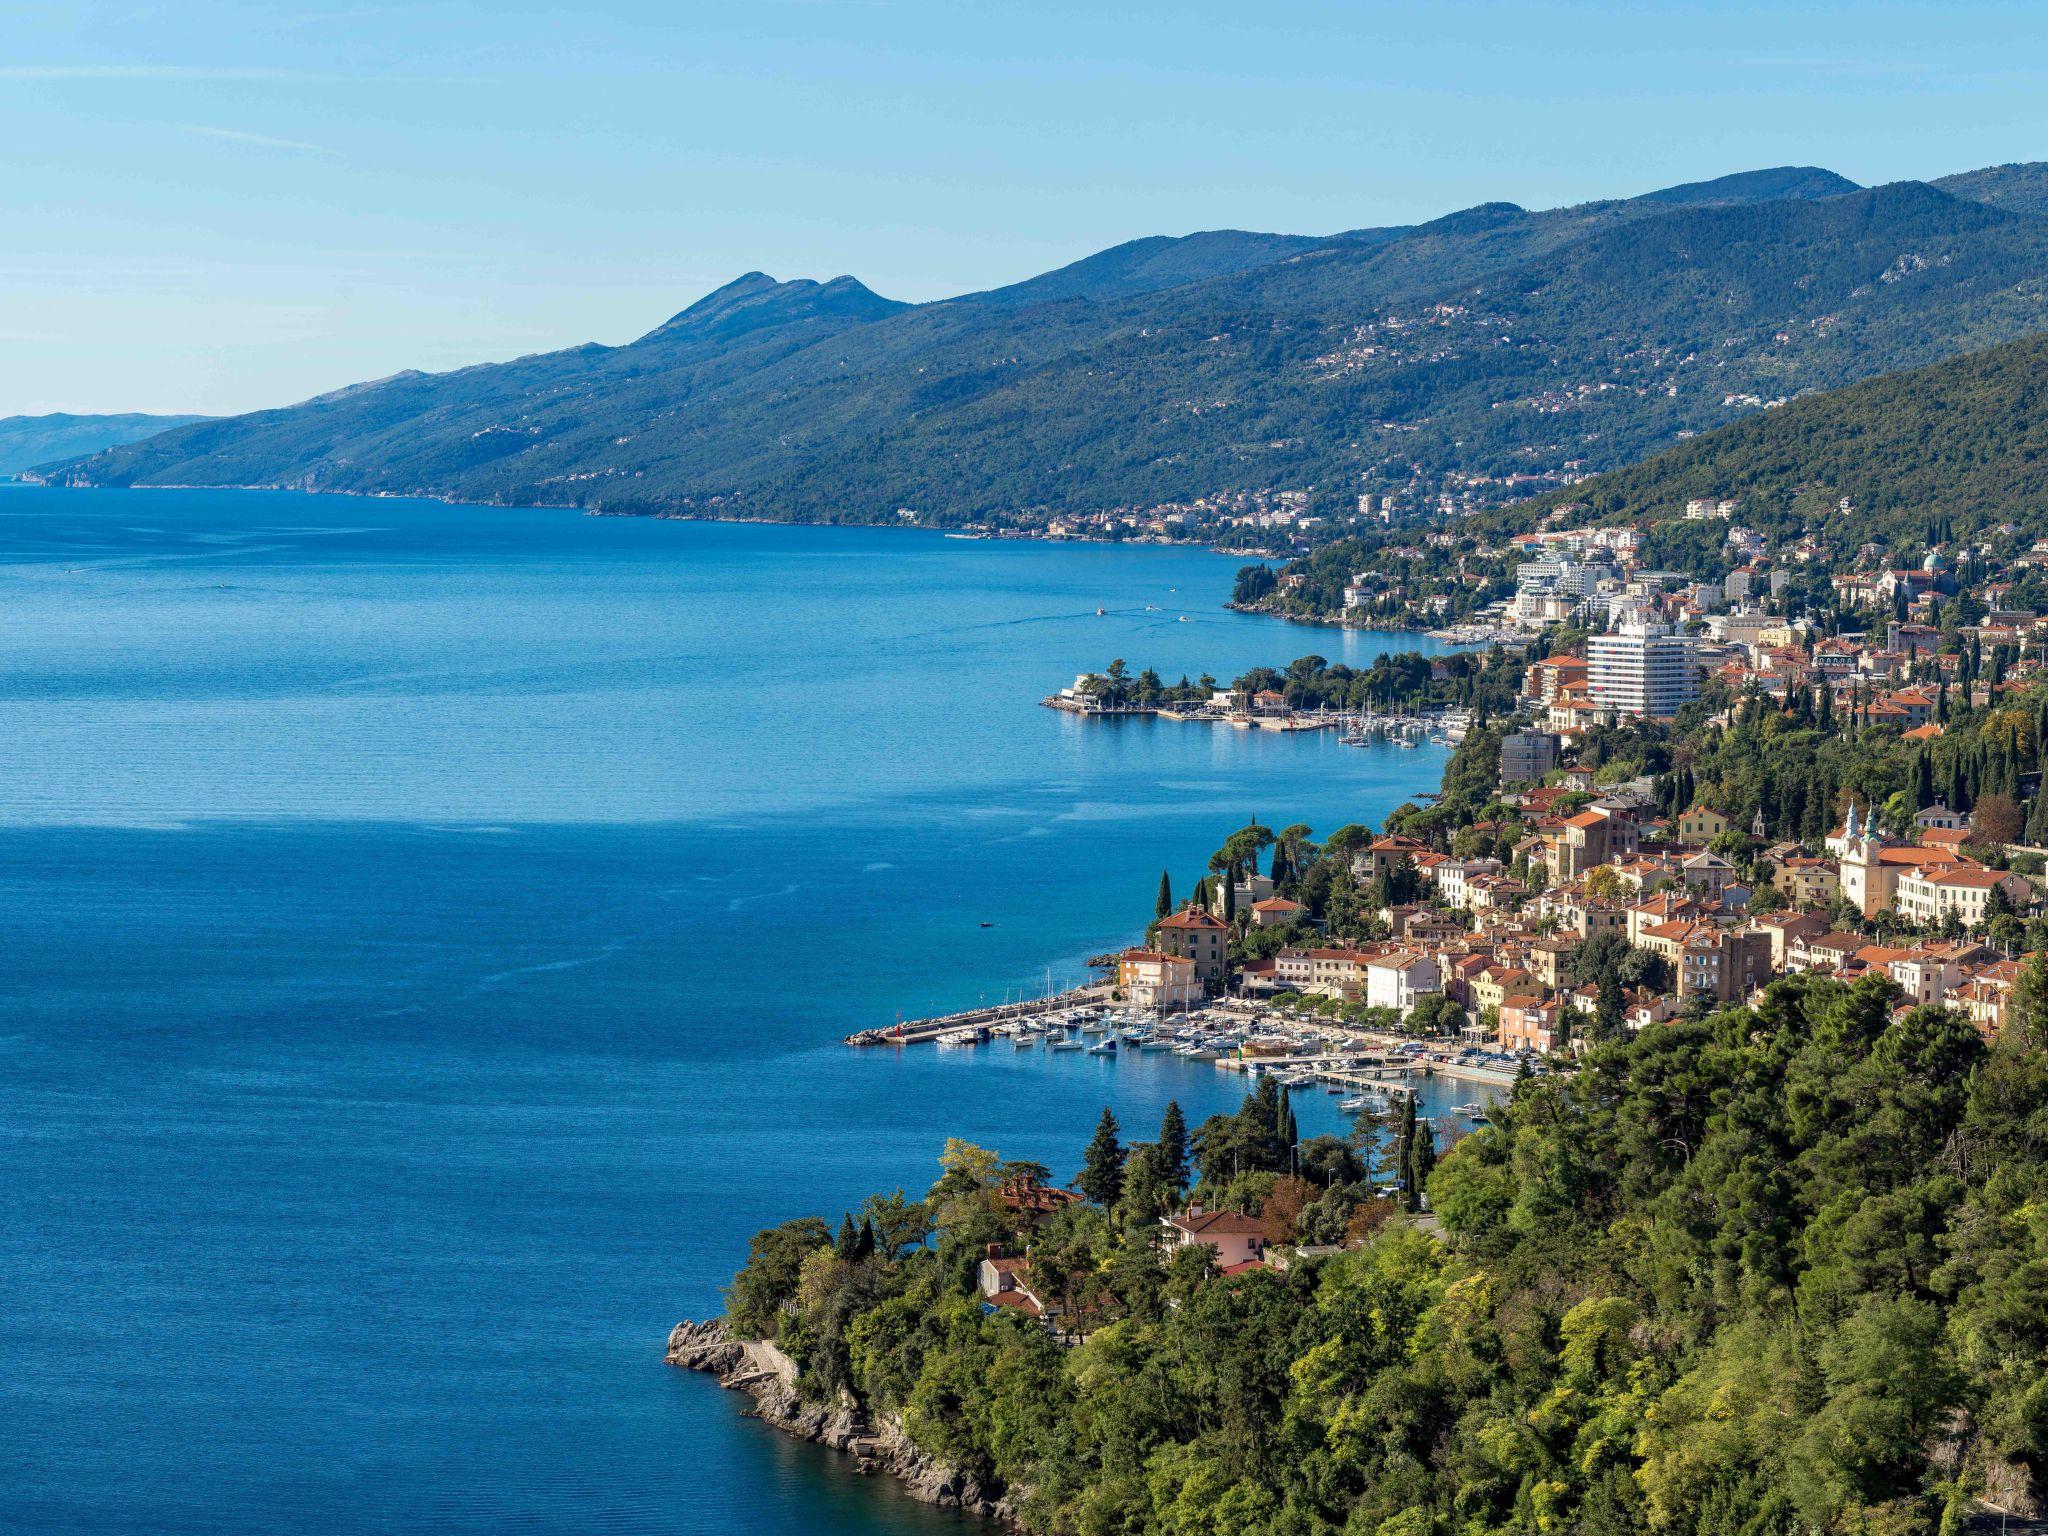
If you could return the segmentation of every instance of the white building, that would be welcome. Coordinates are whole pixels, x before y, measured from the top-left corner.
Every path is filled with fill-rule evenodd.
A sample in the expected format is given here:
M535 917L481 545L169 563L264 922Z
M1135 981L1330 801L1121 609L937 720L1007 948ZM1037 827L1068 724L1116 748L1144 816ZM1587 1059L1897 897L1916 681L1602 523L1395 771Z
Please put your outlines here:
M2023 911L2031 898L2031 889L2024 877L1988 869L1972 868L1914 868L1898 880L1895 908L1900 915L1917 924L1937 924L1952 911L1965 928L1983 923L1992 889L2003 888L2012 904Z
M1437 993L1441 988L1436 962L1429 956L1411 951L1396 951L1371 958L1366 965L1365 1003L1368 1007L1387 1008L1405 1016L1422 996Z
M1682 706L1699 698L1699 675L1694 640L1662 625L1631 625L1620 632L1591 638L1587 645L1592 702L1597 713L1609 718L1639 717L1670 718Z

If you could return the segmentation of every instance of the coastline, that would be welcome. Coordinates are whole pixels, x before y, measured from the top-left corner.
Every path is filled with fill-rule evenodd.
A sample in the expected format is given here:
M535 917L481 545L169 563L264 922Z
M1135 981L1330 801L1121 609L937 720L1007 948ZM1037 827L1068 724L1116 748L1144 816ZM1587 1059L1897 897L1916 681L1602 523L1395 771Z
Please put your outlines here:
M794 519L682 510L617 511L578 502L474 500L431 490L359 490L274 483L235 484L173 483L141 485L110 485L46 477L31 470L0 478L0 482L52 490L265 492L378 500L424 500L448 506L509 510L546 510L572 512L585 516L760 526L835 527L902 530L957 536L964 533L978 541L1017 541L1114 547L1206 550L1221 557L1282 562L1300 558L1306 551L1266 550L1230 546L1204 539L1173 539L1150 536L1114 540L1082 534L1053 535L1037 529L970 530L967 524L950 525L877 518Z
M1008 1500L994 1496L975 1479L945 1467L917 1447L895 1422L872 1424L850 1403L834 1408L803 1402L796 1392L796 1365L770 1341L734 1339L722 1318L700 1323L687 1319L678 1323L669 1335L665 1357L667 1365L711 1375L724 1389L746 1392L754 1401L747 1413L778 1431L853 1457L859 1473L894 1477L910 1496L922 1502L982 1518L1020 1532L1025 1530Z

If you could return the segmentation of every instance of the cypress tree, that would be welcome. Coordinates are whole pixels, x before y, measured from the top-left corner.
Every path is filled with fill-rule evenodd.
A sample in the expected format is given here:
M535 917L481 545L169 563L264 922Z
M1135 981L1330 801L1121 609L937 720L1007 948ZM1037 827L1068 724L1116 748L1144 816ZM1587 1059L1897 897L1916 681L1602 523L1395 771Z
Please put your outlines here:
M1396 1142L1395 1165L1404 1187L1403 1191L1405 1207L1412 1211L1418 1208L1419 1200L1410 1175L1418 1122L1414 1095L1410 1094L1403 1097Z
M876 1249L876 1237L872 1221L864 1218L856 1240L854 1256L856 1260L864 1260L874 1256Z
M1097 1205L1107 1209L1115 1206L1122 1192L1124 1155L1119 1139L1119 1127L1112 1111L1105 1106L1095 1132L1085 1151L1083 1168L1077 1183L1083 1194Z
M1172 893L1169 873L1162 869L1155 905L1155 916L1163 919L1172 912Z
M1158 1141L1158 1149L1163 1170L1176 1189L1185 1189L1189 1176L1189 1161L1188 1130L1183 1113L1176 1100L1170 1100L1163 1115Z
M1427 1180L1436 1163L1433 1129L1428 1122L1421 1122L1409 1153L1407 1176L1411 1208L1418 1210Z
M850 1213L843 1216L835 1247L836 1255L843 1260L852 1261L857 1255L858 1238Z

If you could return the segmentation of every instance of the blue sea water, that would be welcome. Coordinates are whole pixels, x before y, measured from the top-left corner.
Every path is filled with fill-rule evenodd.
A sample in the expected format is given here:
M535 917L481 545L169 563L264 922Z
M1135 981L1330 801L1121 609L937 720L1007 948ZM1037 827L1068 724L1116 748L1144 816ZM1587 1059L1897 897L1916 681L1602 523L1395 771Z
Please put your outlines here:
M1142 721L1082 721L1037 707L1039 696L1110 659L1218 678L1313 651L1354 661L1429 641L1290 628L1221 609L1236 562L1200 552L957 541L918 531L724 526L259 493L0 491L0 1531L101 1532L929 1532L959 1524L739 1416L740 1400L660 1364L669 1325L711 1311L755 1228L806 1211L835 1216L872 1188L923 1189L949 1133L1070 1170L1102 1104L1143 1137L1175 1096L1195 1118L1236 1104L1236 1080L1206 1065L993 1049L849 1051L846 1031L1079 977L1081 961L1143 927L1162 867L1184 888L1236 824L1373 820L1438 777L1439 753ZM1338 1128L1330 1100L1301 1104L1306 1131Z

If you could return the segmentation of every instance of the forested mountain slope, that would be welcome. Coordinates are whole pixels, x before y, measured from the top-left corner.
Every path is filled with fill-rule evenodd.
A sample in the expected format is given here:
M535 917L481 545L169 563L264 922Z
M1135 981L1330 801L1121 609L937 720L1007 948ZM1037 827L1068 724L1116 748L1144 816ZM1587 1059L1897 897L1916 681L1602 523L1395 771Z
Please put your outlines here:
M1322 512L1349 517L1362 491L1425 510L1442 494L1478 506L1543 489L1569 470L1626 464L1770 400L1948 356L2048 326L2048 220L1914 183L1846 191L1831 173L1791 168L1544 213L1493 203L1423 225L1310 239L1226 231L1121 247L1011 288L913 307L880 298L853 280L778 284L752 273L626 347L588 346L440 375L404 374L286 408L190 428L64 466L54 478L90 484L264 484L353 491L423 492L485 502L570 504L617 512L719 513L798 520L873 520L909 507L931 522L1305 493Z
M1485 518L1486 527L1532 528L1560 506L1578 505L1599 520L1678 518L1689 498L1740 497L1742 521L1777 540L1815 529L1846 550L1870 539L1893 545L1922 539L1937 518L1956 536L2011 521L2029 538L2048 536L2048 333L1933 365L1890 375L1763 412L1635 465Z

